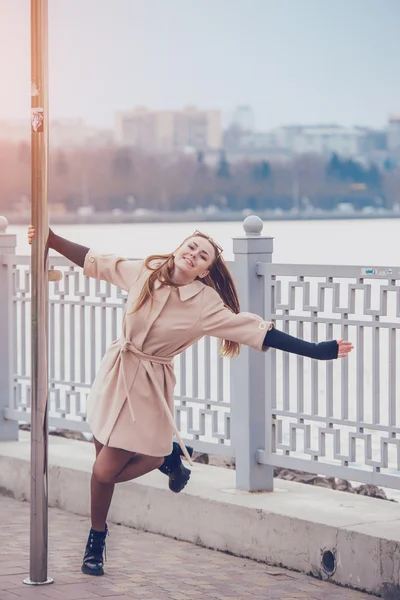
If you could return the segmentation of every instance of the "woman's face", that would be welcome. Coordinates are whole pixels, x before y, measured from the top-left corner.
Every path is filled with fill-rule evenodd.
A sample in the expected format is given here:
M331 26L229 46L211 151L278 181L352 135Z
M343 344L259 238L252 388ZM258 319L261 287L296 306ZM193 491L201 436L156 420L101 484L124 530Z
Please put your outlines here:
M211 242L200 236L194 236L183 243L174 254L174 263L176 268L184 275L191 279L202 278L208 274L210 267L216 257L216 252Z

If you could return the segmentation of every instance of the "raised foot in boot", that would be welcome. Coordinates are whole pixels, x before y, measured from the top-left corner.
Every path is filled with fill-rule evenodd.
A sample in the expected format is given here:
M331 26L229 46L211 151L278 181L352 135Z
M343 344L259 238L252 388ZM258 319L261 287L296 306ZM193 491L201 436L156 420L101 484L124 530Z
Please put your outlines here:
M158 469L163 473L169 477L169 489L176 494L183 490L190 478L191 473L190 469L187 469L182 463L181 457L183 456L183 452L178 443L174 441L173 446L173 451L169 456L165 457L163 465ZM186 446L189 456L193 456L193 447Z
M92 529L90 531L86 547L81 570L84 574L95 576L101 576L104 574L103 563L103 555L106 543L105 541L108 531L107 524L104 532L99 532Z

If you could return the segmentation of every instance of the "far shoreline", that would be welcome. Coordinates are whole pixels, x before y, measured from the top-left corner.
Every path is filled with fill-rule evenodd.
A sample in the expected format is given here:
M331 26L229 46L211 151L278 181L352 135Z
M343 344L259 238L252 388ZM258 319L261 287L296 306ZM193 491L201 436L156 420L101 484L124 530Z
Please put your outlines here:
M264 221L297 221L342 220L389 219L400 219L400 213L392 211L376 211L365 213L360 212L322 211L287 212L277 213L270 211L249 211L244 212L224 211L209 213L193 211L185 211L179 212L175 211L165 212L160 211L148 212L144 214L132 212L116 212L112 211L104 212L94 212L90 214L67 213L63 214L50 214L50 222L55 225L76 225L83 224L87 225L104 224L184 223L201 222L243 222L248 215L255 214ZM6 217L10 225L28 225L31 221L30 213L14 213L2 210L2 215Z

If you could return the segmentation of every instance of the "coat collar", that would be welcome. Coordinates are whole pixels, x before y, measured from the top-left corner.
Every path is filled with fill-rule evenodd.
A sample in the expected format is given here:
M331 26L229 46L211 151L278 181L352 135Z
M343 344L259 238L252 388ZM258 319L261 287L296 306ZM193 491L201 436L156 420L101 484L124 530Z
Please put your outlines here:
M191 283L177 288L182 301L185 301L193 297L199 293L203 289L205 285L199 280L195 280ZM156 279L154 286L155 289L158 289L162 285L160 281Z

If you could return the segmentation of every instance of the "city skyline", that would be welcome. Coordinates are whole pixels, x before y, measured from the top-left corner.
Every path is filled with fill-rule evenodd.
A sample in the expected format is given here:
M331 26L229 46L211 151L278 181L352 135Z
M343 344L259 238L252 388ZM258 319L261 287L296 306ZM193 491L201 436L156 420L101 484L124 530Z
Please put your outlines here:
M223 119L222 111L219 107L215 106L210 110L194 104L185 106L151 108L143 105L133 106L126 110L114 112L112 122L104 126L96 124L83 116L77 115L65 116L61 115L57 116L50 115L50 125L55 125L65 127L69 125L76 127L81 126L90 128L92 132L103 133L109 133L118 136L118 120L121 115L128 115L138 113L148 113L149 115L157 113L184 113L188 111L211 112L221 114L222 131L226 132L233 126L240 126L239 122L235 117L235 113L242 108L252 110L251 105L241 105L232 108L230 119ZM272 133L277 130L294 128L305 129L322 128L326 127L342 129L367 130L379 132L385 131L392 120L400 121L400 109L397 113L392 113L384 115L378 126L369 126L360 122L348 123L326 121L316 122L302 122L296 121L284 122L262 130L257 125L257 115L253 115L255 122L255 126L247 131L257 133ZM29 112L22 117L17 117L6 119L4 113L0 118L0 126L21 128L29 124ZM247 128L242 128L244 132Z
M249 105L254 109L256 131L267 130L284 125L330 123L346 126L359 125L382 129L390 115L400 113L400 84L398 60L400 44L397 28L400 16L400 4L395 0L358 0L323 3L317 0L247 0L230 0L229 6L222 0L207 0L189 5L185 0L169 0L168 5L160 0L82 0L78 3L49 0L50 84L50 119L82 119L97 128L115 128L115 113L143 105L151 109L180 109L188 105L221 110L226 128L237 105ZM0 120L26 119L30 114L29 0L0 0L0 74L4 93L0 94Z

